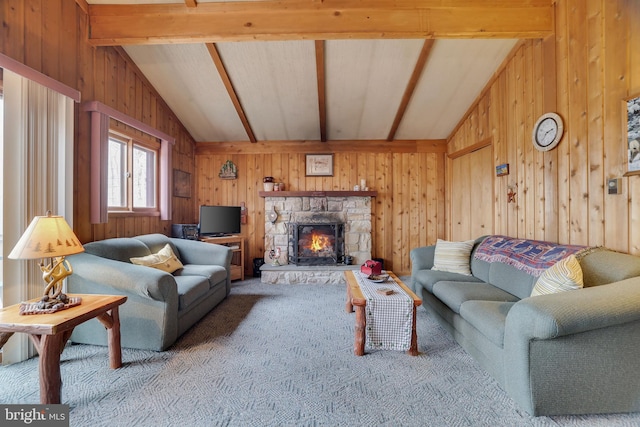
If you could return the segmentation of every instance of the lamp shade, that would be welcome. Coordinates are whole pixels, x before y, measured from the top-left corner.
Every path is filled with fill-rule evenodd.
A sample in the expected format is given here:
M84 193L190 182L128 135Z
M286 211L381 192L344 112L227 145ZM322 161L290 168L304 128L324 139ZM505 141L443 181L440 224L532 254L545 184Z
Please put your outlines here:
M68 224L62 216L52 216L49 212L47 216L37 216L36 215L11 252L8 257L11 259L28 259L51 258L80 253L85 250Z

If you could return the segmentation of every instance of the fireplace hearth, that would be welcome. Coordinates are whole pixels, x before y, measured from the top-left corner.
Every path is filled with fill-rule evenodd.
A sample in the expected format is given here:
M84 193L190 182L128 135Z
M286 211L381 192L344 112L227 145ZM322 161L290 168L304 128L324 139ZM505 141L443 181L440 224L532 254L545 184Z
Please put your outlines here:
M289 262L293 264L309 266L324 265L336 265L344 260L344 224L340 223L310 224L304 224L290 223L290 245L291 249Z

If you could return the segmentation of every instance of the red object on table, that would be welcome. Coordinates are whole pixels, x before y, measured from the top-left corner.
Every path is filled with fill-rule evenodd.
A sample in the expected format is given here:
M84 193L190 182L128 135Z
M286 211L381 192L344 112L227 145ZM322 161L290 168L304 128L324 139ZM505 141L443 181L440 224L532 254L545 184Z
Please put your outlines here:
M361 267L361 271L363 274L372 275L380 275L382 272L382 264L379 262L371 260L367 260Z

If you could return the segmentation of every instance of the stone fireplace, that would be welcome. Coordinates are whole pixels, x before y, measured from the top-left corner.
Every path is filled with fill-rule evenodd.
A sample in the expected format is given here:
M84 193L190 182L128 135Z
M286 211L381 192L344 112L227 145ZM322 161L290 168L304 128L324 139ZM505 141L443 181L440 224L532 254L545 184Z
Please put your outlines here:
M259 192L265 199L265 264L261 269L261 282L266 283L344 283L344 270L355 268L370 258L372 245L371 238L371 204L376 192L329 191L325 192ZM279 249L280 253L277 266L273 265L268 253L272 250ZM344 259L347 255L352 257L352 265L344 265Z

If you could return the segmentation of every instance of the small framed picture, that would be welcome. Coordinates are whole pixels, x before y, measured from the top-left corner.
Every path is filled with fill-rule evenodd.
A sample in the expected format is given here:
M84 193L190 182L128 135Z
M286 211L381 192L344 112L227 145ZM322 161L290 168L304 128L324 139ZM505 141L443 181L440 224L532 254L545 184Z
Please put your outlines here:
M306 154L306 176L333 176L333 154Z
M633 175L640 174L640 95L637 95L625 100L626 111L623 115L626 119L626 141L628 156L627 173L624 175Z
M176 197L187 198L191 197L191 174L182 170L174 169L173 172L173 185L174 183L173 195Z
M501 176L508 175L509 173L509 164L502 164L497 166L496 167L496 176Z

